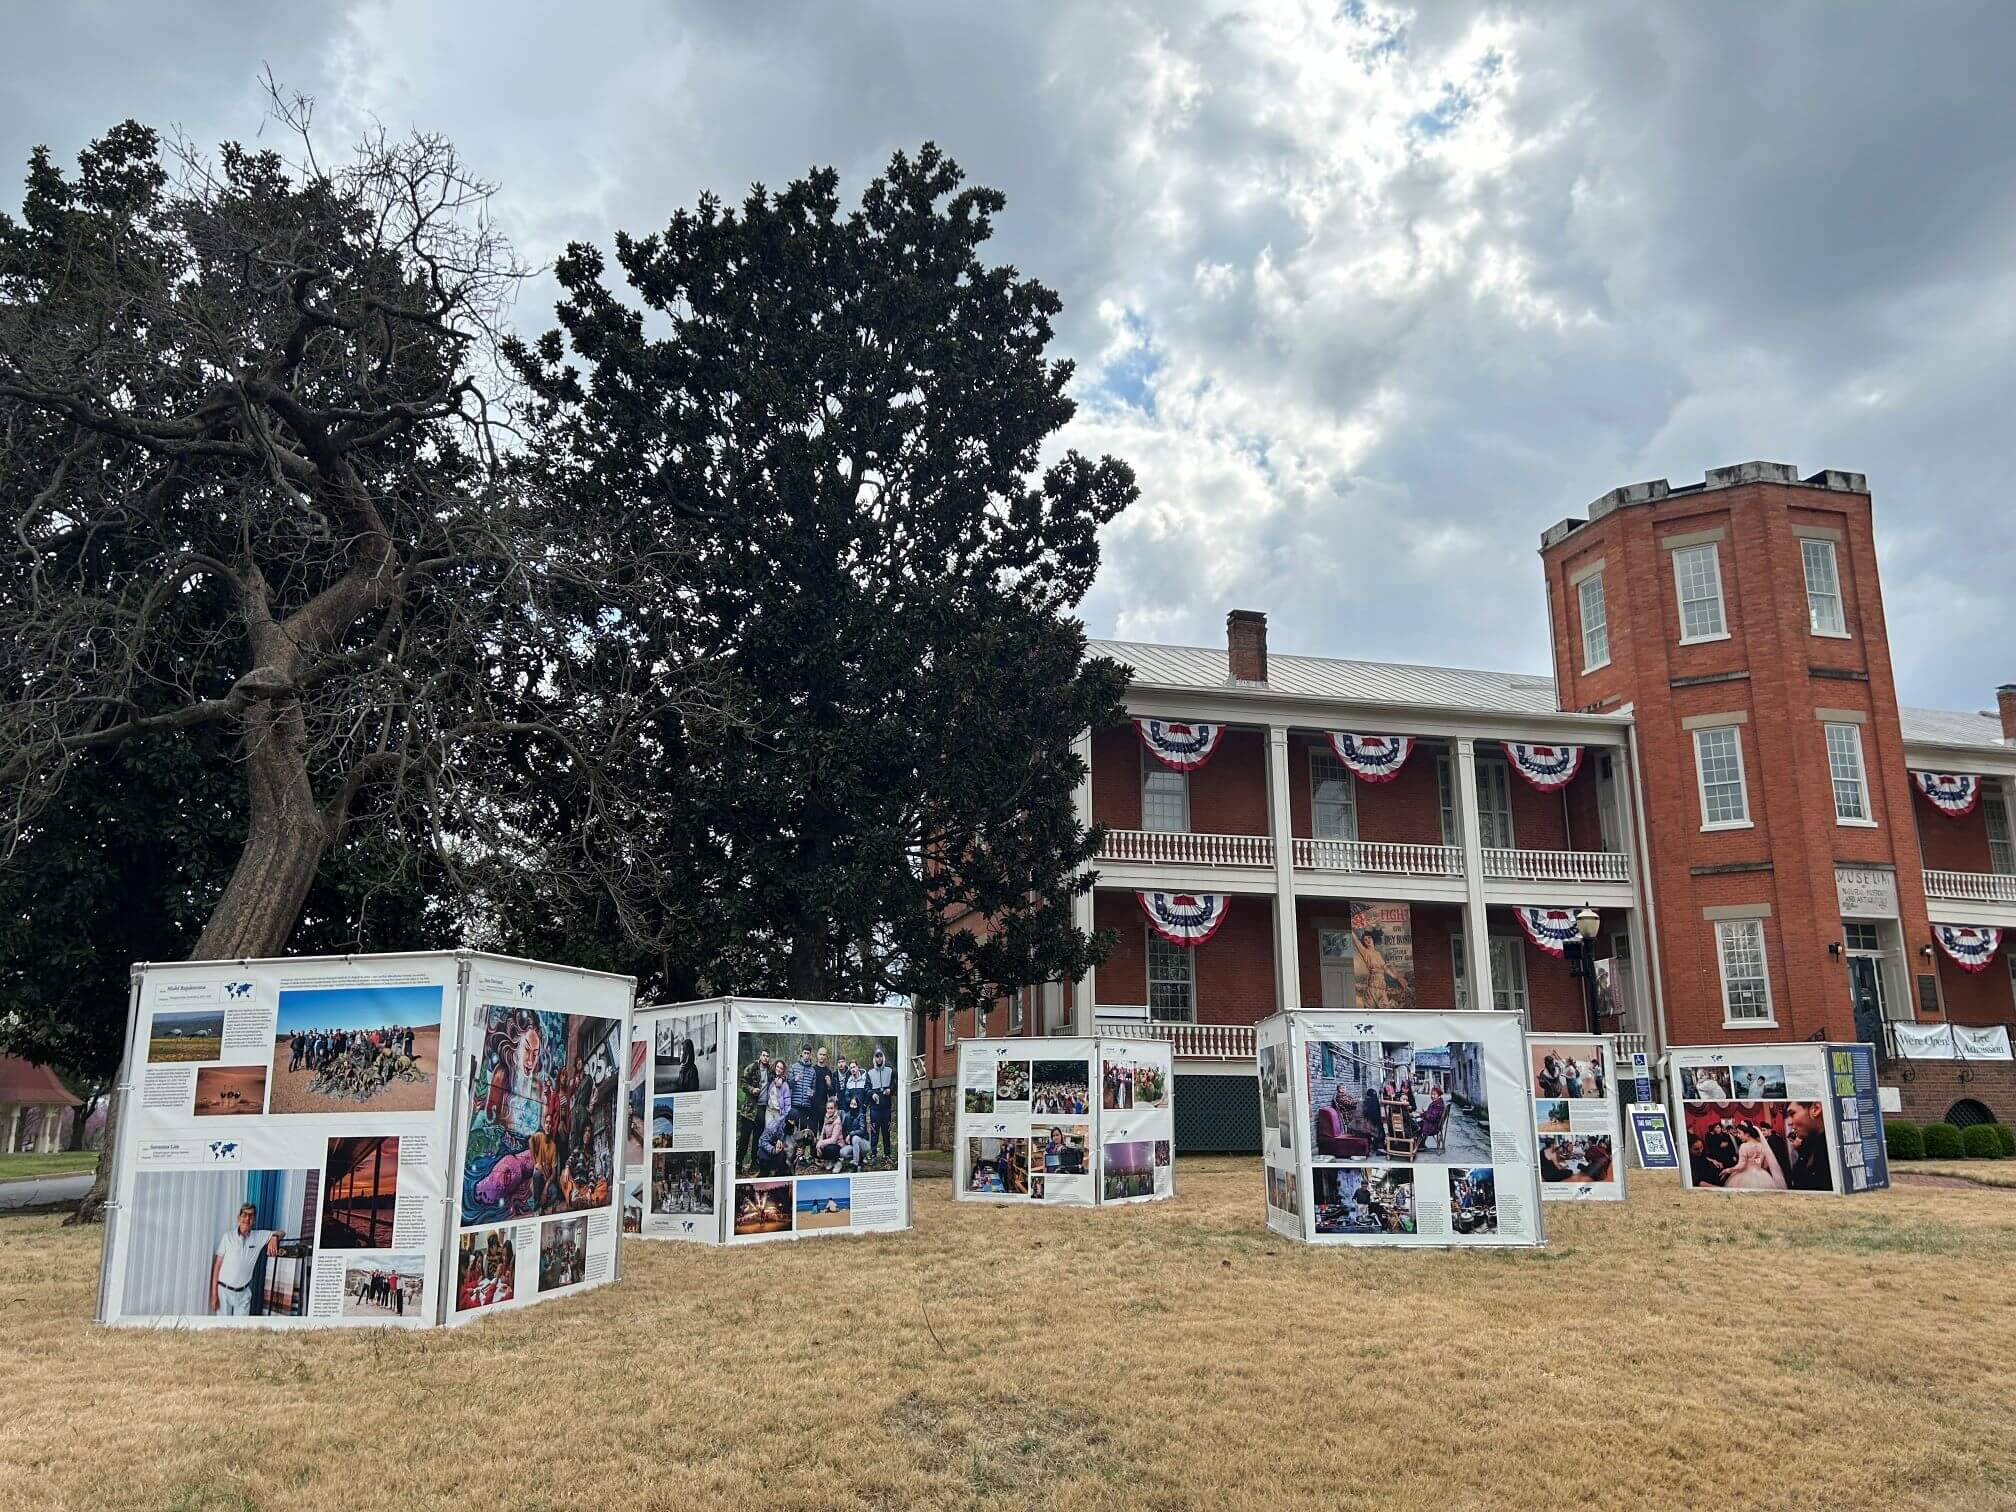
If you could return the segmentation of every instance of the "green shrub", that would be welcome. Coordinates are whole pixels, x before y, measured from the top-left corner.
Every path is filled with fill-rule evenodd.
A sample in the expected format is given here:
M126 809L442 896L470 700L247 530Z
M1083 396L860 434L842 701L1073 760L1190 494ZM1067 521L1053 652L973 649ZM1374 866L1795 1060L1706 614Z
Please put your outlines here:
M2000 1142L1991 1126L1985 1125L1971 1125L1961 1130L1964 1157L1970 1159L2003 1159Z
M2016 1157L2016 1131L2001 1123L1995 1123L1987 1126L1994 1131L2002 1158Z
M1913 1122L1885 1119L1884 1126L1887 1153L1890 1160L1921 1160L1925 1154L1924 1140L1920 1126Z
M1960 1130L1951 1124L1941 1122L1926 1125L1922 1130L1924 1153L1928 1159L1955 1159L1964 1157L1964 1149Z

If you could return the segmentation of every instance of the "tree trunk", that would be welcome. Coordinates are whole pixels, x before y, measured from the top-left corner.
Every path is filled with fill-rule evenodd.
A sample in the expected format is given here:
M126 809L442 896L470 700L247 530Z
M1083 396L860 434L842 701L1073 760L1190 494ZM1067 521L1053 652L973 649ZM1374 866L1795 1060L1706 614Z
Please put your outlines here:
M191 956L191 960L233 960L278 955L298 921L329 840L329 829L314 799L304 754L306 741L297 706L288 705L276 710L263 705L247 722L246 744L249 822L246 843L231 878ZM105 1130L92 1185L66 1224L101 1222L110 1195L121 1095L116 1084L108 1094Z
M816 1002L828 1000L825 944L818 931L810 927L801 927L793 931L790 955L787 965L790 993L795 1000Z
M67 1152L76 1152L84 1149L85 1127L89 1116L96 1105L98 1093L86 1097L74 1113L64 1147Z

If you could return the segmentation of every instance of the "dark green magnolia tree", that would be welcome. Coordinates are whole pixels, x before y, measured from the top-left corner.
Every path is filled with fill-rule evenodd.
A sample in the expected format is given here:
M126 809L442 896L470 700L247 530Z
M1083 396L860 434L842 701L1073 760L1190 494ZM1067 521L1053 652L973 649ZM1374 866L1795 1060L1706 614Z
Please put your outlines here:
M706 665L720 674L718 724L701 732L678 710L655 721L631 756L654 771L661 799L628 838L677 882L642 911L580 900L563 921L538 914L536 894L499 908L514 939L558 929L625 959L656 989L972 1004L1013 986L1082 973L1101 946L1072 922L1072 898L1090 887L1097 838L1074 814L1075 735L1115 714L1126 680L1117 664L1090 657L1073 613L1099 565L1098 530L1137 497L1130 468L1053 445L1073 413L1070 363L1046 358L1057 295L980 254L1004 201L931 147L896 157L849 212L828 169L772 193L758 185L737 211L708 196L655 235L615 243L627 290L610 286L598 251L575 244L559 262L561 329L509 352L537 401L530 467L543 497L608 499L622 522L621 553L649 586L621 640L630 662ZM546 817L543 843L563 843L574 821L562 805ZM617 665L575 668L585 682Z

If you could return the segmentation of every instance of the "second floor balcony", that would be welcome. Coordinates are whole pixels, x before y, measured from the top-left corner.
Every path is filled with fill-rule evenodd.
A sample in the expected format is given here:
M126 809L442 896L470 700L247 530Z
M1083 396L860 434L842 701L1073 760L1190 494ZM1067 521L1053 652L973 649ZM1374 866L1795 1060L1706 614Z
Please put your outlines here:
M1382 878L1462 881L1465 875L1464 848L1455 845L1398 841L1298 838L1291 840L1291 864L1297 871ZM1108 829L1098 859L1117 865L1182 868L1225 868L1252 872L1272 870L1277 856L1272 836ZM1481 852L1486 881L1628 885L1631 880L1628 858L1620 852L1491 846Z
M1926 869L1924 873L1926 895L1931 899L1955 902L1985 903L2016 907L2016 875L1999 873Z

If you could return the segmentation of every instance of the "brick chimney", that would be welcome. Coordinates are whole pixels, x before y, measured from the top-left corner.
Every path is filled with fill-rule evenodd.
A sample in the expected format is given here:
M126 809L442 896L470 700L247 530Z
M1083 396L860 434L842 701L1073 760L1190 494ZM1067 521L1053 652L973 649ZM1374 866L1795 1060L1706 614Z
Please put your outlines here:
M1265 683L1268 678L1267 618L1264 612L1233 609L1227 616L1227 644L1230 678L1237 682ZM2005 730L2016 709L2016 687L2005 693Z
M2003 737L2006 742L2016 745L2016 684L2005 684L1997 687L1997 703ZM1264 623L1262 634L1264 666Z

